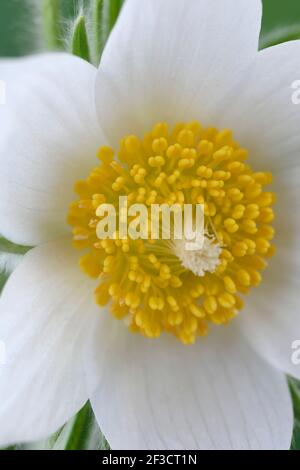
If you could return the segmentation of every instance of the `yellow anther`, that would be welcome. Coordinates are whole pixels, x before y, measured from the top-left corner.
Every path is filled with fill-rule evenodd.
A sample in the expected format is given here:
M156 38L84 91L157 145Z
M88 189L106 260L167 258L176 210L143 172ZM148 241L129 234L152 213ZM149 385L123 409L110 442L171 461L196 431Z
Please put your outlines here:
M176 313L179 309L178 303L177 303L176 299L172 296L168 296L167 298L167 302L171 308L173 312L174 310Z
M197 175L203 178L209 179L211 178L213 174L213 170L212 169L205 166L200 166L197 170Z
M235 298L232 294L228 293L224 293L226 294L223 294L218 297L218 301L221 306L227 309L231 309L235 304Z
M190 304L189 307L190 310L193 315L198 318L205 318L206 314L203 308L199 307L194 304Z
M224 225L227 231L232 234L237 232L239 230L239 226L234 219L230 218L224 221Z
M183 283L180 278L176 276L172 276L170 280L170 285L175 288L178 288L182 286L183 284Z
M227 167L228 171L235 175L239 175L240 174L244 171L245 171L245 165L242 163L238 161L234 161L234 162L229 163Z
M230 130L226 129L218 133L215 139L216 145L220 146L229 145L231 144L232 140L232 133Z
M257 286L261 283L262 279L261 274L256 270L252 269L248 270L250 271L251 281L252 285Z
M264 193L260 195L256 202L261 207L266 207L276 203L276 198L274 194L272 193Z
M167 153L166 153L168 158L172 159L179 158L181 155L182 151L182 147L178 143L176 144L171 146L167 149Z
M153 310L157 310L158 308L157 298L154 297L150 297L149 300L148 304L151 309Z
M262 226L261 226L257 233L257 236L265 239L269 241L273 239L275 235L275 231L272 226L264 225Z
M125 183L125 178L121 177L118 177L112 185L112 189L116 192L119 192L124 187Z
M244 197L243 193L237 188L230 188L227 193L228 197L234 202L241 202Z
M139 151L140 147L140 142L138 138L136 136L132 135L132 136L127 137L125 141L125 146L126 150L129 154L133 154Z
M237 272L237 279L239 283L243 286L247 287L250 286L251 282L251 278L249 273L245 270L242 269Z
M152 131L152 135L154 139L163 138L168 138L169 131L169 127L167 123L159 123L155 125Z
M271 223L274 219L274 213L272 209L268 207L264 208L262 208L258 220L260 222L267 224Z
M102 269L101 268L101 264L98 259L91 254L87 254L80 259L80 266L83 271L88 275L93 278L97 278L100 274Z
M245 195L247 199L255 199L261 195L262 191L262 186L258 184L254 183L255 184L249 184L246 188Z
M149 254L148 258L150 262L150 263L155 264L158 262L157 257L153 254Z
M183 170L185 169L189 169L193 167L195 163L193 160L187 159L181 159L178 163L178 165L179 169Z
M155 154L159 155L163 155L165 151L166 151L168 147L168 143L166 139L164 138L160 138L155 140L154 140L152 144L152 149Z
M220 163L222 162L230 159L232 155L232 149L229 147L222 147L220 150L216 151L213 155L213 159L215 163Z
M192 121L185 127L189 130L195 135L199 134L202 128L201 124L197 121Z
M104 195L102 194L94 194L92 197L92 204L95 210L96 209L98 208L98 207L106 202L106 199Z
M266 173L268 172L262 173L264 172L257 172L259 173L254 173L254 175L253 176L256 182L261 185L268 185L272 183L273 181L273 177L272 173Z
M234 152L234 159L237 160L243 161L248 159L248 151L246 149L240 148Z
M189 147L193 146L195 138L194 134L191 130L187 129L183 129L178 135L177 139L178 143L184 147Z
M99 164L84 181L77 182L75 188L79 199L70 206L68 222L73 228L73 243L76 248L86 250L80 261L81 269L88 275L98 279L99 284L95 292L95 301L101 306L109 304L112 315L126 324L131 332L140 333L149 338L157 338L163 333L171 333L185 344L193 344L199 336L207 335L209 324L221 325L232 321L244 305L239 295L247 294L251 288L260 284L262 271L267 267L269 257L276 251L270 243L276 233L270 224L274 218L273 206L276 198L272 192L265 190L265 186L273 182L271 173L253 172L250 159L247 165L248 152L236 142L230 130L219 130L213 127L203 128L199 122L181 123L171 130L166 123L160 122L141 139L133 135L123 138L119 150L103 147L98 151ZM97 228L100 222L98 208L103 204L115 205L117 216L117 223L132 205L137 203L144 204L149 211L151 204L177 204L179 208L187 204L203 204L204 210L205 244L198 252L189 252L177 240L151 239L149 223L149 239L121 239L118 226L112 239L97 239ZM119 195L127 195L127 209L118 209ZM171 217L171 236L175 221ZM161 222L162 215L156 221Z
M215 171L213 174L214 179L217 180L225 181L229 179L230 179L231 175L230 172L222 171Z
M242 222L241 227L245 232L251 234L255 234L257 231L257 226L255 222L255 221L248 219L244 219Z
M258 205L256 204L250 204L248 205L247 206L244 215L245 218L250 219L256 219L259 217L260 213L260 209Z
M167 319L168 319L168 322L170 325L175 327L181 325L183 321L183 314L181 313L183 312L171 310L173 311L169 312Z
M234 256L239 257L244 257L247 253L248 247L246 243L244 242L237 242L233 245L232 250L232 252Z
M245 206L240 204L235 206L232 212L232 218L236 220L242 219L244 215L246 210Z
M271 246L269 242L269 241L265 240L267 239L262 238L258 238L256 241L256 245L257 251L260 255L264 255L267 254Z
M201 181L199 180L193 180L192 179L191 184L193 188L197 188L201 187Z
M123 243L122 241L122 248L121 246L123 253L129 253L130 251L130 247L128 243L129 242L124 241Z
M214 217L215 216L217 212L217 208L215 204L211 202L209 202L208 205L208 214L210 217Z
M195 149L190 148L187 148L183 149L181 157L185 159L190 159L195 160L197 157L197 153Z
M109 147L104 147L104 146L100 148L98 152L98 157L103 163L108 164L112 163L114 157L114 153L112 149Z
M188 335L192 334L196 332L198 328L198 323L197 319L191 316L187 318L186 318L184 322L184 332Z
M113 297L119 294L120 292L120 290L118 284L114 284L110 285L108 292L109 292L109 295Z
M212 154L214 147L213 143L206 140L203 140L199 143L198 148L198 152L200 156L208 156Z
M231 294L235 294L237 292L237 288L235 283L231 277L227 276L225 276L224 279L224 284L226 291L230 293Z
M211 315L216 312L218 306L216 298L213 296L209 296L211 297L207 297L204 302L204 308L209 315Z
M154 156L156 157L151 157L148 159L148 163L150 167L154 168L158 168L164 166L165 164L165 159L161 156Z
M140 304L140 300L139 296L131 292L129 293L127 293L125 297L125 304L129 307L134 309L138 307Z
M205 290L203 285L198 285L198 286L193 288L190 293L192 298L198 298L202 295L204 294Z

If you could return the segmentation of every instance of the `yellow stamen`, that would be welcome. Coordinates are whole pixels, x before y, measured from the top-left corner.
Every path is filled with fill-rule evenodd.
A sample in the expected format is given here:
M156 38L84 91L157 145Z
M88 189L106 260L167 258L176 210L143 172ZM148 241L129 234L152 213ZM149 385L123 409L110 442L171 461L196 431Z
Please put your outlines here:
M202 127L197 121L186 124L180 123L172 129L165 123L159 123L142 138L132 135L122 139L117 157L110 147L102 147L98 153L100 164L91 173L86 180L77 182L74 187L79 199L70 206L68 222L73 228L73 247L85 251L80 260L80 267L87 275L100 280L94 296L99 306L110 304L111 315L127 324L130 331L140 333L149 338L157 338L164 332L174 334L183 344L193 344L197 338L206 335L210 324L220 325L229 323L237 315L244 305L240 295L244 295L261 282L261 271L266 268L268 259L275 251L271 243L275 233L271 224L274 218L273 206L276 196L263 188L272 183L272 173L256 172L247 164L248 152L236 143L230 131ZM113 239L99 240L96 234L96 227L100 220L97 210L104 203L118 207L119 196L127 196L129 207L135 203L152 204L204 204L204 210L206 239L203 249L196 252L185 252L184 245L164 240L122 239L117 231Z

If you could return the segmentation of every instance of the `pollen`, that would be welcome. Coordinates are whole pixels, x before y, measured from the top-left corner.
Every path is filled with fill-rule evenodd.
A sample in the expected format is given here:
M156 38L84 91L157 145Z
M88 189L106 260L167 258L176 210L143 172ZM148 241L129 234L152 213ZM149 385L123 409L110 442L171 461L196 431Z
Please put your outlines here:
M272 183L272 173L255 172L248 163L248 152L235 141L231 131L204 127L197 122L179 124L172 128L165 123L159 123L149 132L143 136L128 136L121 140L119 149L115 151L108 147L101 147L98 153L99 163L85 180L76 182L75 188L78 198L71 204L67 221L73 228L73 246L81 252L79 267L89 276L99 281L95 293L95 300L99 307L108 305L112 316L123 323L133 333L139 333L148 338L158 338L162 333L172 334L184 344L193 344L198 338L206 335L213 325L227 325L243 310L245 296L262 281L262 274L275 250L272 243L275 233L273 227L275 195L265 188ZM119 196L126 196L129 207L139 203L149 207L153 204L182 207L186 204L203 205L205 229L203 243L191 251L186 249L186 240L166 240L162 234L156 238L147 237L135 239L120 233L117 223L113 238L98 239L97 227L102 218L99 208L103 203L115 206L117 220L122 219L122 211L118 212Z

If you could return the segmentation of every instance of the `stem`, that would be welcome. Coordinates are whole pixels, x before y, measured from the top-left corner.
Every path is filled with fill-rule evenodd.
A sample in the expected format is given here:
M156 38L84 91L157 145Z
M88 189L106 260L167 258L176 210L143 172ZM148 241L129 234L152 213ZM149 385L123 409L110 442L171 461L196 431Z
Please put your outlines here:
M44 31L44 35L46 44L49 49L61 49L61 41L60 18L60 0L42 0L42 8Z

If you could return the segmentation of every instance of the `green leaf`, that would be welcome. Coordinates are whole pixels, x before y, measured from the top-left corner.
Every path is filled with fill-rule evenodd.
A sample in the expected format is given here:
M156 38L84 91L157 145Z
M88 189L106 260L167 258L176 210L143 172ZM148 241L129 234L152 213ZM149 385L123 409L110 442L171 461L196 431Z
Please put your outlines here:
M8 279L10 274L4 271L1 272L1 268L0 271L0 295Z
M28 252L32 247L28 247L17 245L0 236L0 293L2 292L3 288L16 264L19 260L19 258Z
M90 55L90 51L88 38L86 26L86 20L84 15L79 15L75 21L73 33L72 38L72 53L77 56L89 62L91 61Z
M43 28L44 26L44 36L46 44L49 49L61 49L62 45L62 40L60 24L60 0L42 0Z
M24 246L15 244L0 236L0 252L8 253L13 254L21 254L23 255L27 253L33 247Z
M103 43L105 44L117 20L124 2L124 0L103 0L103 12L102 29L102 33Z
M109 31L111 31L114 26L116 22L121 9L123 4L123 0L109 0L108 4L109 12Z
M288 26L278 27L268 32L262 34L260 40L260 49L263 49L289 41L296 40L300 39L300 24L296 25Z
M103 5L103 0L94 0L93 11L94 38L95 60L96 58L97 66L98 64L104 47L103 34L103 17L104 19L103 12L104 14Z
M65 447L65 450L83 450L87 448L87 444L89 440L93 423L94 417L93 413L88 402L77 415L74 422L73 427L68 440Z
M292 444L291 449L294 450L300 450L300 383L293 379L289 379L289 383L292 397L294 409L295 422L294 426L294 430Z
M110 450L109 445L100 430L89 401L87 402L80 412L68 423L62 429L58 435L53 437L55 442L51 444L50 449L55 450Z
M300 422L299 420L295 420L295 422L293 436L291 448L291 450L300 450Z

